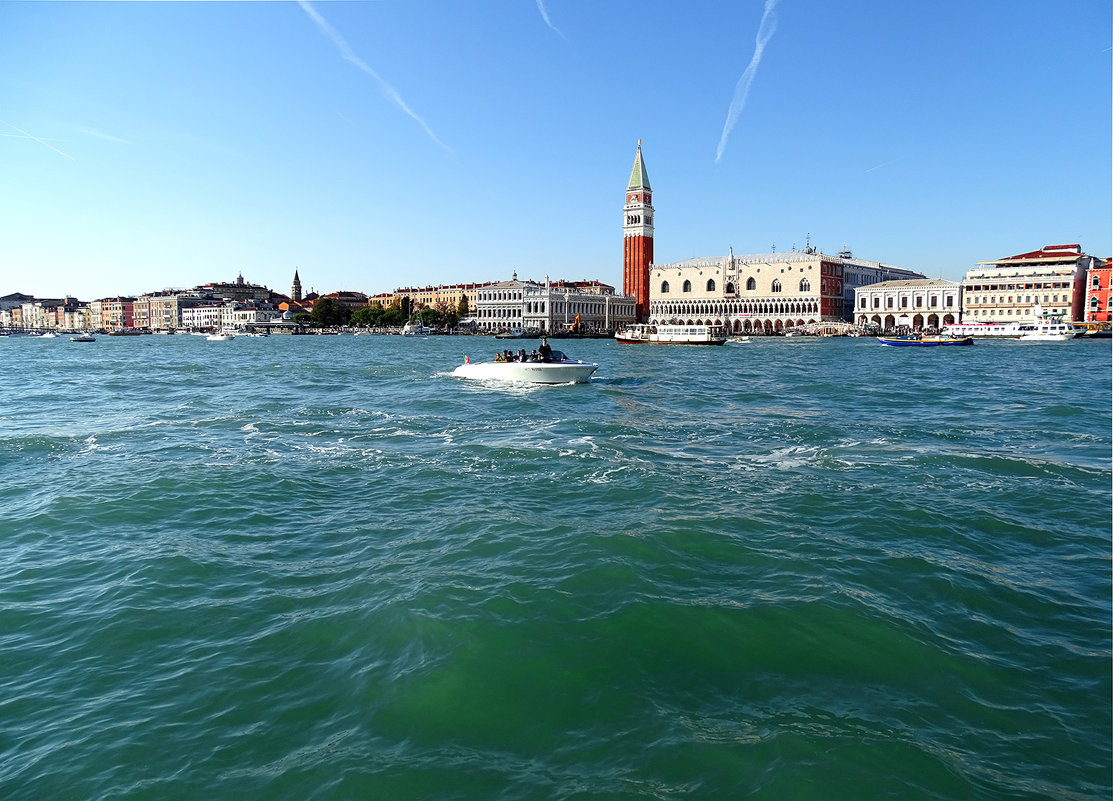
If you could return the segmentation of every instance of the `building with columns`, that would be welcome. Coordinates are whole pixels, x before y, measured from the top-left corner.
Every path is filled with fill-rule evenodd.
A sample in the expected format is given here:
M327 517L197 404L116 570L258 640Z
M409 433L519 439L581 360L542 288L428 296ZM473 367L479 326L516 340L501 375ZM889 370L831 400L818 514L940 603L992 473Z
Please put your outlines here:
M855 290L854 321L859 326L871 325L886 331L902 326L918 331L927 330L941 331L945 325L957 323L960 316L962 301L962 288L960 283L943 279L920 279L916 280L889 280L860 287Z
M652 192L641 150L641 140L639 139L633 166L625 193L623 236L623 294L635 297L637 322L646 322L650 313L650 268L653 262L653 219Z
M801 251L736 256L731 247L725 257L695 258L669 264L653 264L654 213L651 189L639 140L631 175L625 190L623 284L624 293L635 297L637 321L653 324L682 323L691 325L708 324L728 327L734 333L776 334L803 327L838 331L852 320L855 288L880 281L925 278L921 273L855 258L846 247L836 255L827 255L809 244Z
M470 312L479 330L494 333L506 329L518 329L548 333L567 331L575 325L583 332L609 332L633 322L636 312L636 302L633 297L616 295L614 287L595 281L565 282L546 279L544 283L519 280L515 272L511 280L487 284L478 289L475 303Z

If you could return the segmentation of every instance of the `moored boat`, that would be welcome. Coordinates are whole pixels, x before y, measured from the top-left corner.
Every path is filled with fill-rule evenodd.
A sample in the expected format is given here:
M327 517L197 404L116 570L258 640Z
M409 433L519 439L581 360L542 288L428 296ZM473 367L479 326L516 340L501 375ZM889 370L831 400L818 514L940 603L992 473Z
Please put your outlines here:
M931 336L908 335L909 336L877 337L878 342L883 345L894 346L929 347L942 346L968 346L973 344L973 337Z
M621 344L664 344L687 345L723 345L728 339L722 327L711 325L662 324L658 325L646 324L634 324L618 331L615 335L616 341Z
M1064 319L1064 313L1043 312L1041 304L1034 304L1030 318L999 322L971 322L946 325L946 332L954 336L971 336L981 338L995 338L1037 340L1061 340L1072 339L1081 333L1080 329Z
M82 333L82 334L71 336L70 339L71 342L96 342L95 338L92 334L86 333Z
M457 378L524 383L553 384L586 383L598 368L597 364L571 359L561 352L554 350L550 361L471 362L467 360L453 371L452 375Z

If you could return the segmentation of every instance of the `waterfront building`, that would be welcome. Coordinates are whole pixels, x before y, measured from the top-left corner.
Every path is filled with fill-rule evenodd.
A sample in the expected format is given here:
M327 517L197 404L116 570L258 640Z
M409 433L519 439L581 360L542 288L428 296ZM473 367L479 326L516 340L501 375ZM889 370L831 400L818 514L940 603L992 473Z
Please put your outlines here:
M493 332L505 329L519 329L550 333L571 330L574 326L583 332L599 332L610 331L633 322L637 314L635 297L615 295L614 287L595 281L565 282L546 279L544 283L518 280L516 272L510 280L485 285L477 291L475 305L470 307L470 315L479 330Z
M1079 244L1048 245L1039 250L997 260L981 262L967 273L963 281L963 322L1008 322L1031 318L1038 303L1044 313L1063 315L1067 321L1082 321L1088 271L1101 260L1083 253Z
M891 330L899 326L905 326L914 330L942 330L944 325L956 323L960 318L962 299L962 285L958 282L941 279L913 279L884 281L857 288L854 293L854 322L859 326L873 325L883 330Z
M320 296L318 299L330 299L335 301L341 306L352 311L366 306L369 298L364 293L352 291L339 291Z
M1113 313L1110 309L1111 281L1113 270L1113 259L1108 258L1103 260L1097 260L1088 270L1086 281L1085 323L1105 323L1108 331L1108 324L1113 322Z
M265 325L274 324L282 320L282 311L269 302L252 301L244 302L231 301L223 304L220 309L220 318L219 327L223 330L236 330L249 329L261 324Z
M390 293L384 293L374 296L368 301L368 305L379 305L385 308L395 304L400 305L404 297L410 297L413 309L418 310L428 307L444 311L455 310L458 306L461 298L467 297L469 310L474 309L480 288L491 286L493 282L481 282L419 287L401 287Z
M267 287L246 282L241 272L234 283L215 282L195 287L195 291L202 295L209 295L216 298L222 298L238 301L259 300L264 301L269 299L271 292Z
M731 248L726 257L696 258L652 267L649 323L665 324L675 321L691 325L708 324L726 326L734 333L775 334L798 328L841 330L851 317L854 301L846 302L845 277L848 266L853 270L856 282L876 282L880 277L894 272L916 278L924 278L921 274L850 257L848 252L830 256L810 245L801 251L736 256Z
M649 318L651 301L650 270L654 259L653 244L654 229L653 220L652 191L643 159L640 138L625 195L623 234L623 295L635 297L637 322L644 322Z
M100 314L98 322L100 328L110 331L118 329L129 329L135 327L134 310L135 298L118 296L110 298L103 298L99 300L99 306Z
M617 295L614 287L597 281L550 281L547 276L543 285L527 281L523 288L522 325L524 329L551 333L574 330L583 333L595 333L610 332L635 322L637 318L637 302L635 297Z
M858 288L886 281L921 280L926 277L921 273L882 263L865 260L854 257L850 249L845 245L838 255L843 267L843 285L845 308L847 312L846 319L853 319L851 312L857 308L855 292Z
M193 330L210 329L217 330L223 326L223 313L228 301L209 301L181 309L181 319L182 327Z

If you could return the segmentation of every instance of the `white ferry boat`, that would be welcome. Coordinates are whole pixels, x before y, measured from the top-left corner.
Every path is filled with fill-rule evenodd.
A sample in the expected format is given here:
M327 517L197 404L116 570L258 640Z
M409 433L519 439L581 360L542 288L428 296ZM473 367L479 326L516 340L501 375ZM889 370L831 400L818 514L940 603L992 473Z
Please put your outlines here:
M1073 338L1080 333L1079 329L1063 320L1064 314L1043 313L1041 307L1038 303L1033 310L1033 316L1027 319L996 323L978 322L951 324L945 326L945 334L954 337L964 337L999 338L1033 340L1064 340Z
M664 344L687 345L723 345L727 340L727 335L723 327L709 325L663 324L659 325L645 324L634 324L617 332L614 337L619 344Z

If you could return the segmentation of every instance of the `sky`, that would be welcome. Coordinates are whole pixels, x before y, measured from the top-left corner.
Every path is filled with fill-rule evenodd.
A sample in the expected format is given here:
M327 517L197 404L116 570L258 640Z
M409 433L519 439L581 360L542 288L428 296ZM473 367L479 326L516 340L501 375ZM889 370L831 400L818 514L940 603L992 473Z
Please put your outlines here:
M653 191L656 262L818 247L958 281L977 263L1057 244L1078 243L1087 254L1111 256L1113 5L1107 0L717 0L377 0L341 2L0 2L0 292L91 299L243 278L287 293L296 268L306 290L381 293L408 286L519 279L596 279L621 288L624 192L639 139Z

